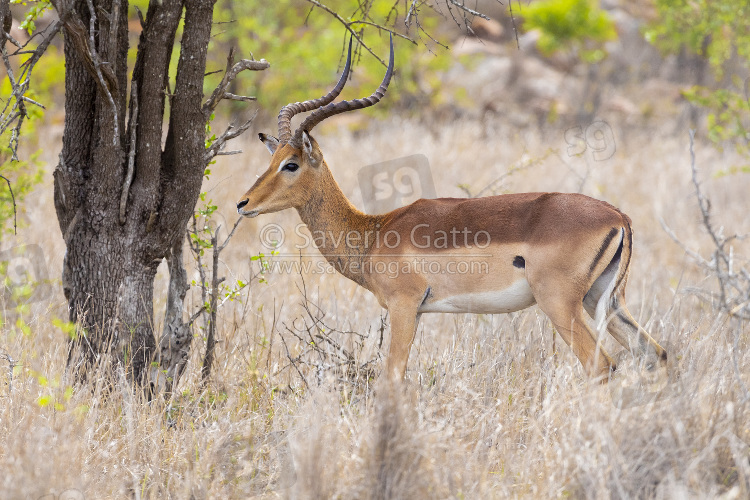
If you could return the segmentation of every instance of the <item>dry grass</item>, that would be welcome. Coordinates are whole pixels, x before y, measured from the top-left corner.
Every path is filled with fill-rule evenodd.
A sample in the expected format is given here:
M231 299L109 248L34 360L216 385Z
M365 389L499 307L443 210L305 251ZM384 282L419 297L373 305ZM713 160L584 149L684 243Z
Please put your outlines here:
M615 131L618 152L606 162L567 156L563 132L517 132L499 124L455 123L436 135L420 125L395 119L358 136L339 129L319 139L343 190L361 207L356 173L363 165L419 152L429 157L438 192L445 196L462 196L462 182L476 192L525 158L546 158L506 178L498 191L580 190L619 206L632 217L636 240L628 297L631 311L654 337L670 344L678 377L659 400L618 410L608 389L588 382L578 362L537 308L507 315L424 315L409 362L407 389L395 394L380 385L342 385L329 371L317 377L314 368L304 367L309 389L288 362L281 334L294 357L305 347L281 327L303 317L300 275L267 274L267 284L253 283L241 300L222 309L214 375L206 391L199 384L200 333L178 397L170 403L144 402L119 385L107 395L98 385L71 388L65 373L66 335L50 324L53 317L66 317L60 286L51 300L35 305L26 317L32 328L25 334L7 325L0 333L0 345L19 361L11 387L0 385L0 498L36 498L73 489L90 498L244 498L256 494L271 498L541 498L562 497L585 498L747 498L750 493L750 337L749 325L730 320L683 291L689 286L713 286L659 227L662 217L686 244L705 253L710 249L692 193L687 136L662 136L654 131ZM336 274L304 276L310 300L321 307L331 328L370 334L358 352L362 361L376 357L381 310L373 296ZM717 219L731 232L747 232L750 224L747 202L749 175L714 178L713 174L741 160L697 142L697 158ZM268 155L260 143L250 142L244 156L225 158L214 169L210 193L231 226L234 202L265 167ZM30 223L17 240L43 246L52 276L59 276L63 251L52 206L50 173L46 182L26 203ZM263 250L256 235L264 224L275 222L292 232L298 216L290 211L246 221L222 256L229 281L251 274L251 255ZM735 247L735 258L747 258L749 245ZM352 336L337 334L346 347L354 347ZM296 240L290 237L284 244L290 253Z

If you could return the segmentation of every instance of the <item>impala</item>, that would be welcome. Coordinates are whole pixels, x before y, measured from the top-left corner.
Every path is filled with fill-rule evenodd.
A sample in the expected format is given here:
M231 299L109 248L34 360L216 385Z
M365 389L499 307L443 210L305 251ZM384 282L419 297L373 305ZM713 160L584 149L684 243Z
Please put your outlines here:
M618 342L635 354L665 364L667 353L634 319L625 306L625 291L632 251L631 221L626 215L607 203L579 194L549 193L522 193L470 199L458 198L422 199L386 214L368 215L354 207L335 181L318 144L309 133L316 124L336 114L372 106L383 98L393 73L394 55L391 37L389 66L380 87L368 98L333 103L346 83L351 61L351 39L345 69L334 89L319 99L285 105L278 114L278 138L263 134L258 135L272 155L269 168L236 204L239 214L250 217L294 207L312 234L332 236L314 239L321 254L342 274L373 293L391 316L391 341L386 364L387 374L393 379L404 378L410 348L422 313L506 313L538 305L592 377L607 381L616 367L601 345L598 333L608 330ZM457 265L471 263L476 272L449 272L450 262ZM312 111L293 133L291 127L292 116ZM595 320L596 330L592 329L583 316L583 309Z

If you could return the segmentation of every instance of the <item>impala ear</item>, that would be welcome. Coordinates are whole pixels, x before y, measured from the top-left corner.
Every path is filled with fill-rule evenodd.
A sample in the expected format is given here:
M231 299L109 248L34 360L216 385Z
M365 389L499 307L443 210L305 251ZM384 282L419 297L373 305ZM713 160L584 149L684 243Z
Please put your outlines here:
M312 152L313 148L311 139L307 131L303 131L302 135L303 143L303 149L306 156L311 157L312 157Z
M268 150L273 156L279 144L279 140L275 137L261 133L259 133L259 138L264 144Z
M302 142L303 150L304 154L308 161L312 166L317 167L320 163L322 156L315 140L309 135L307 131L302 131Z

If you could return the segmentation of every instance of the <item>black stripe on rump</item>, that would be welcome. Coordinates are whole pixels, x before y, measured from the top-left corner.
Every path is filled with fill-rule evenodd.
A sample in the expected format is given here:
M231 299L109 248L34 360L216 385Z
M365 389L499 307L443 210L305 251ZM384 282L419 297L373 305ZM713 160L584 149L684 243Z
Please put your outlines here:
M618 232L619 232L620 228L612 228L605 238L593 261L590 266L589 274L593 273L607 249Z

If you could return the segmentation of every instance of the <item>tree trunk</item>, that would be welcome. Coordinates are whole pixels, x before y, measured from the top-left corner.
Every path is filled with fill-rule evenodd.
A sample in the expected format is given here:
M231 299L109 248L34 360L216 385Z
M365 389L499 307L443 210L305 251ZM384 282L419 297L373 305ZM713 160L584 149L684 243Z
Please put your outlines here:
M67 246L63 272L63 285L70 309L70 320L80 324L83 332L73 341L70 362L86 370L108 353L115 362L124 364L133 381L145 383L153 360L159 361L153 323L153 281L159 263L182 245L187 223L197 201L206 164L205 137L206 115L202 108L204 75L213 14L213 0L151 0L139 43L128 107L127 48L127 0L52 0L64 24L66 71L65 123L61 159L55 171L55 203L59 224ZM168 72L175 35L182 14L185 18L176 82L170 86ZM162 149L166 89L173 88L166 144ZM185 278L181 262L169 265L177 280Z

